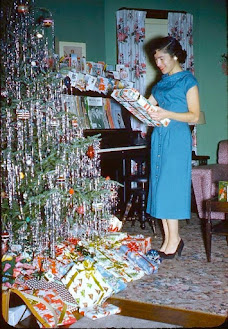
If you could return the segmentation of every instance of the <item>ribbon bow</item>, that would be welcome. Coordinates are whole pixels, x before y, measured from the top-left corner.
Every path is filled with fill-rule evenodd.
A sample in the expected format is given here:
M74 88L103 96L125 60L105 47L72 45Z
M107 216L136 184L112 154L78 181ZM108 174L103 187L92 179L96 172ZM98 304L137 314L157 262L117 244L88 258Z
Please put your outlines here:
M138 251L139 249L139 247L136 242L129 242L128 241L127 246L129 249L129 251L133 252L134 251Z

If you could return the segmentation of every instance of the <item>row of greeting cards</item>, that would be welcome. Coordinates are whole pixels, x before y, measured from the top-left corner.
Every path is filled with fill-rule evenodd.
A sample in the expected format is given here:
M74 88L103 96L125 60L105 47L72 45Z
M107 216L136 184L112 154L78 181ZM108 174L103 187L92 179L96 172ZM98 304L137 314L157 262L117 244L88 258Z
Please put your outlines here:
M132 88L134 84L130 79L130 73L129 68L123 64L111 65L107 65L103 62L96 62L86 61L84 57L77 60L77 65L72 66L68 67L62 67L62 72L65 77L64 82L67 88L73 87L83 92L88 91L92 91L104 94L106 95L116 89L128 88Z

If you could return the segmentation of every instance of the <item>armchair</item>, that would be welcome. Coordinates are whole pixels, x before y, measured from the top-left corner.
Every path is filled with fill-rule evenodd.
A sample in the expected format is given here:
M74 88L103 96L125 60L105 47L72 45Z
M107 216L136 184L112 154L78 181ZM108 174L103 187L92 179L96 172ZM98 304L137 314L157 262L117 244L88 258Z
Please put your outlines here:
M203 219L208 217L206 211L206 200L210 199L218 194L218 182L224 180L228 180L228 140L223 140L219 142L218 149L218 160L216 164L212 164L194 167L192 169L192 184L195 197L198 214L199 218ZM222 220L225 219L225 213L219 212L211 212L211 219L218 219Z

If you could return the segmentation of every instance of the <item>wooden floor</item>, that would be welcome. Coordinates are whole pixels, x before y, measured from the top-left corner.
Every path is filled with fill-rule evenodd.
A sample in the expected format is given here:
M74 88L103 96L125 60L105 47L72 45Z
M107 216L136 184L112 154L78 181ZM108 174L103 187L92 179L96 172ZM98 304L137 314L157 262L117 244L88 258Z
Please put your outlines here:
M187 328L228 328L227 322L225 323L227 319L226 317L202 312L196 312L182 309L178 309L166 306L156 305L111 297L106 301L120 307L121 311L120 315L124 316L128 316L136 318L177 325ZM14 327L16 328L40 328L35 320L34 316L30 316L19 324ZM78 319L83 316L78 314L77 320ZM65 326L61 328L69 328L69 326Z
M218 328L228 328L227 318L224 316L207 313L174 308L167 306L157 305L128 300L122 298L110 297L107 301L108 303L113 304L120 307L121 311L120 315L159 322L175 325L181 326L185 328ZM14 327L16 328L39 328L39 327L34 318L34 316L31 316ZM78 320L82 315L78 314L78 316L74 314ZM64 326L65 329L70 326Z
M199 327L203 328L212 327L217 327L225 323L228 319L224 316L216 315L208 313L187 310L174 308L166 306L149 304L150 303L143 303L135 301L127 300L119 298L111 297L106 301L120 307L121 311L120 315L134 317L149 320L171 324L178 325L187 328ZM227 323L226 322L226 326L221 326L228 329Z

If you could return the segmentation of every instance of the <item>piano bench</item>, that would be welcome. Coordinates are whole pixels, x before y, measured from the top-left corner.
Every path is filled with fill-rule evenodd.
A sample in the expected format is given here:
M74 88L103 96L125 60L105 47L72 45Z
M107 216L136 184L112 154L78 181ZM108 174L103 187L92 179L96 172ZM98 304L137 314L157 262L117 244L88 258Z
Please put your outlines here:
M156 236L156 230L155 219L150 216L150 215L146 213L146 200L147 192L148 178L145 176L141 176L133 175L128 178L129 183L136 183L137 187L131 187L129 200L126 204L126 206L122 219L123 223L127 220L131 220L132 222L132 226L134 226L136 220L140 220L140 227L145 230L145 222L148 221L152 229L154 235Z

